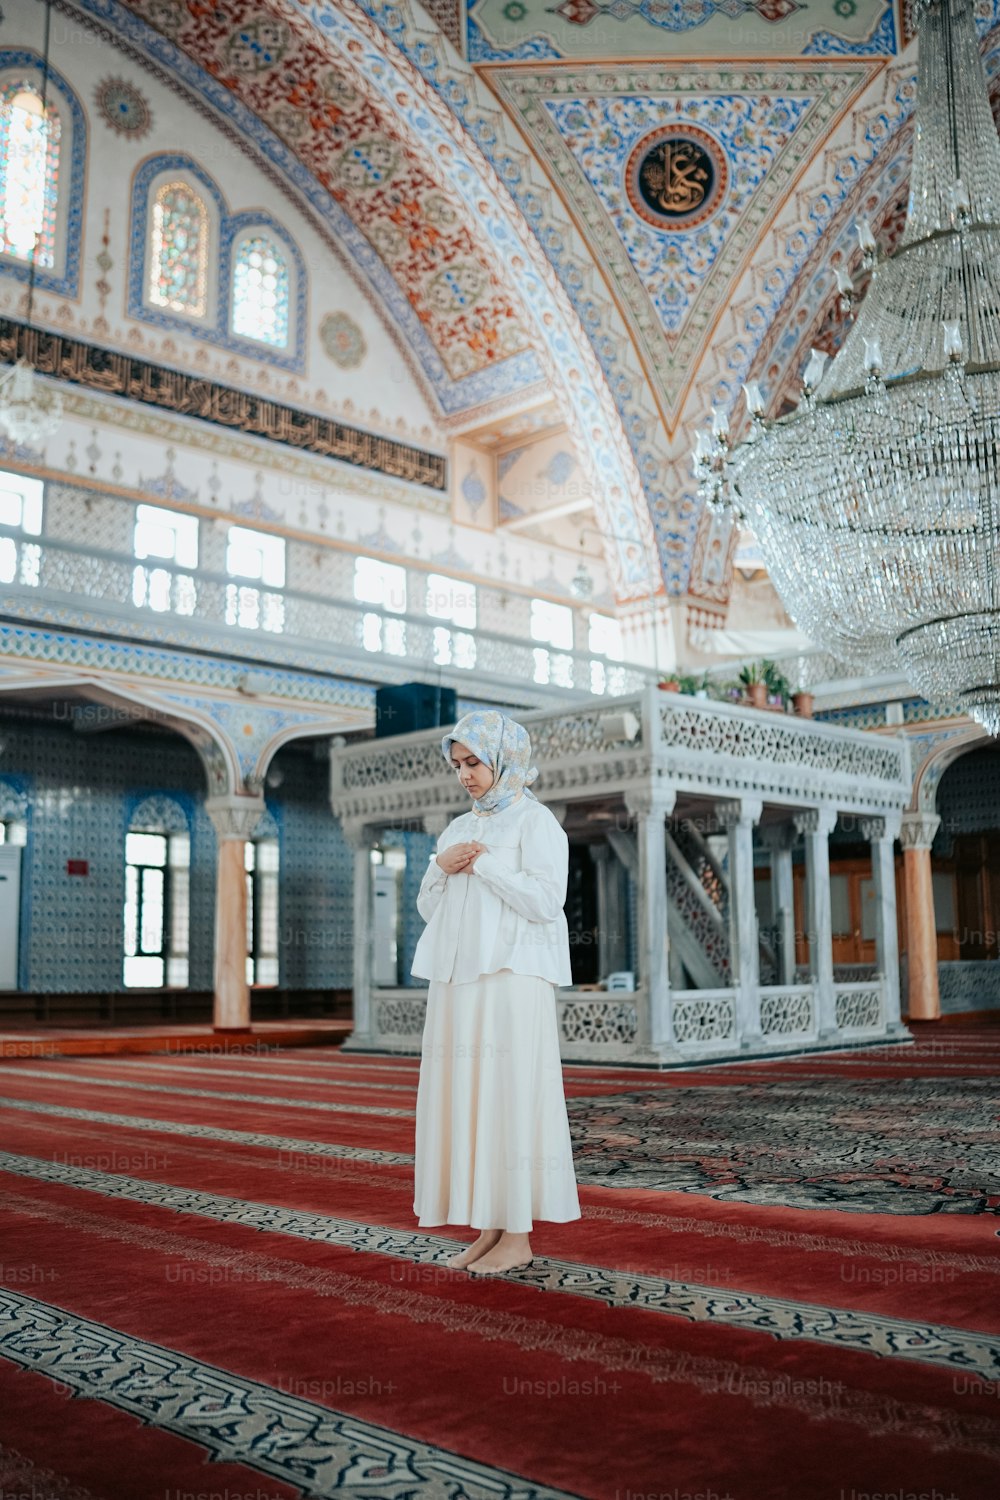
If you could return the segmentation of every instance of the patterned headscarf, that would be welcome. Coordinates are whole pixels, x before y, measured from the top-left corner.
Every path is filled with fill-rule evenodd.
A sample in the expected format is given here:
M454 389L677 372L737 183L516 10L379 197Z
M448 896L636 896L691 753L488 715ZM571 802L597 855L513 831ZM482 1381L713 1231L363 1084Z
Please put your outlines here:
M442 753L450 765L452 743L456 741L466 746L485 764L494 769L494 782L491 788L472 804L477 813L496 813L511 803L522 789L525 797L537 800L526 784L535 780L539 773L537 767L530 765L531 752L530 737L524 727L498 710L480 710L465 714L442 740Z

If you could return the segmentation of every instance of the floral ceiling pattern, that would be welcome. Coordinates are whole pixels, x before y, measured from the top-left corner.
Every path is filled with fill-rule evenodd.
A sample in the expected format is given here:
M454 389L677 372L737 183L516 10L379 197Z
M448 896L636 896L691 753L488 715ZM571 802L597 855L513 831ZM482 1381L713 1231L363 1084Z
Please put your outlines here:
M179 0L126 0L127 8L170 42L173 50L237 98L259 125L283 142L350 223L408 305L418 337L417 347L438 391L512 362L495 381L470 381L470 400L482 400L484 393L527 386L541 379L530 334L501 281L410 141L402 136L389 112L359 90L335 64L310 21L289 6L242 0L215 0L210 6Z
M530 59L627 59L682 56L713 57L736 53L744 57L784 55L892 55L896 48L897 20L891 0L730 0L563 0L556 6L549 0L469 0L467 7L467 53L472 62L519 61Z
M758 377L772 410L788 404L811 341L833 346L842 334L831 312L832 267L856 262L853 221L864 212L888 244L907 188L915 55L898 0L483 0L213 0L124 0L174 50L157 56L160 66L200 68L242 105L261 138L279 140L291 163L334 207L330 220L421 363L445 416L493 410L549 384L587 472L620 600L642 594L644 535L655 542L666 593L725 603L727 572L705 558L720 542L699 512L688 459L693 433L716 403L738 413L741 382ZM337 65L324 42L359 17L384 41L366 76ZM464 193L483 223L481 234L437 170L453 151L475 166L485 190ZM990 75L1000 73L1000 0L975 0ZM421 95L401 109L390 63ZM121 0L74 0L82 9L107 12Z
M495 69L489 73L491 83L534 147L537 157L550 163L567 202L626 315L630 331L669 433L676 425L685 394L697 372L717 314L765 222L819 142L867 84L870 74L865 64L852 64L831 74L809 65L786 64L784 68L694 68L660 73L664 86L652 92L653 70L622 69L595 78L584 70ZM697 225L652 224L630 199L626 164L642 143L670 126L687 133L693 125L725 165L726 187L714 212Z

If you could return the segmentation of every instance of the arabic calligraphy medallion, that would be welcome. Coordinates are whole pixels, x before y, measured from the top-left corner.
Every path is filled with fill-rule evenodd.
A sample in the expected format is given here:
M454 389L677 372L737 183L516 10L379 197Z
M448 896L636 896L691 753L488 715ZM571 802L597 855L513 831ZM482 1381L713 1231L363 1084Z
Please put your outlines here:
M694 126L685 124L662 127L640 139L632 149L625 168L626 191L633 210L646 222L658 228L678 230L694 228L711 216L723 201L728 181L728 170L725 155L718 143L706 132Z

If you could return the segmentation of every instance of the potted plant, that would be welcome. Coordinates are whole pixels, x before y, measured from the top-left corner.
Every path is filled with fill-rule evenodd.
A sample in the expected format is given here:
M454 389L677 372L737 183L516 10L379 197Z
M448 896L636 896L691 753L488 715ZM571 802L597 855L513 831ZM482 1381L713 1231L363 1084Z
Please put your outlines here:
M800 688L793 692L792 697L794 712L799 716L805 718L812 718L814 707L814 695L806 689Z
M675 692L680 691L680 680L675 676L665 676L659 680L658 686L661 690Z
M745 665L738 674L738 678L745 690L745 696L750 705L759 708L765 708L767 703L768 685L764 670L764 664L759 662Z
M790 705L792 694L790 682L773 661L765 660L762 664L764 678L768 691L769 699L778 701L770 705L782 711L787 711Z

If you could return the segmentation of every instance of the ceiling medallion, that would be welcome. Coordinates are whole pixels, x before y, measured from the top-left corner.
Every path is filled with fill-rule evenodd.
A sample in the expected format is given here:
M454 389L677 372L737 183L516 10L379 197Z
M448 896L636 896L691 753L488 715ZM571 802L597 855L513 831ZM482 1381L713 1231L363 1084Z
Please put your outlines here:
M685 230L697 227L710 217L720 206L728 184L728 166L724 152L718 142L704 130L686 123L660 127L642 137L631 150L625 169L625 186L630 206L647 223L659 229Z
M145 98L132 83L120 77L109 77L102 80L95 89L95 98L99 112L107 125L117 134L135 139L139 139L148 133L153 123L151 110Z

